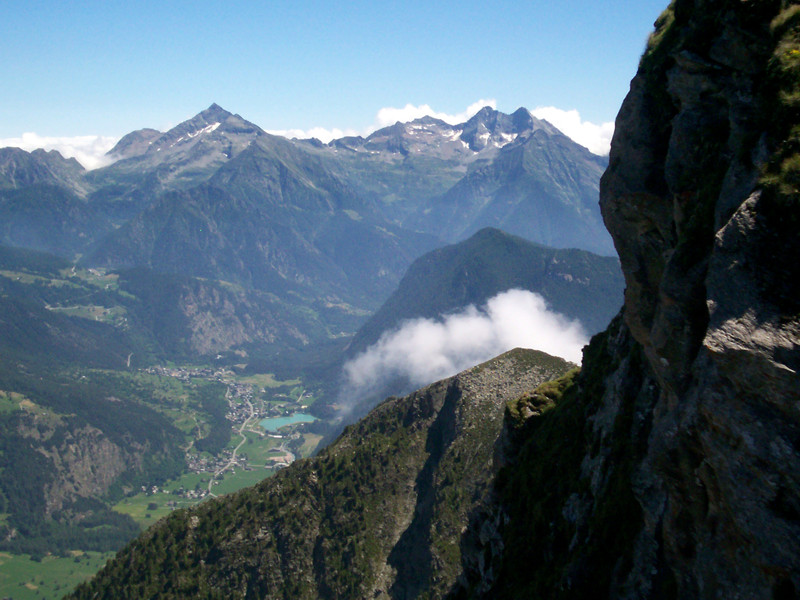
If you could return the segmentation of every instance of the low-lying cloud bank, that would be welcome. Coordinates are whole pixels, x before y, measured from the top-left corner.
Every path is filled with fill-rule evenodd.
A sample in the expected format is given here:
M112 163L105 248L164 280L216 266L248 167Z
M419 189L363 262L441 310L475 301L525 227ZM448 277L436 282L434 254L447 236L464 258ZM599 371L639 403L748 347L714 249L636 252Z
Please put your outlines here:
M534 348L579 364L583 347L589 340L580 323L549 310L543 298L537 294L519 289L512 289L495 296L479 309L471 305L461 312L447 315L438 320L418 319L407 321L398 329L383 335L378 342L344 366L344 382L341 394L342 404L346 406L357 404L373 395L382 393L390 382L401 380L417 388L457 373L516 347Z
M538 107L530 112L537 118L548 121L568 137L577 143L585 147L593 153L599 155L604 156L609 154L610 146L615 127L614 122L606 122L598 125L581 119L579 112L575 110L564 110L552 106L548 107Z
M75 158L85 168L90 170L102 167L115 161L105 154L112 149L119 139L115 137L94 135L69 137L52 137L42 136L36 133L28 132L23 133L21 137L0 139L0 147L15 147L29 152L37 149L56 150L66 158Z

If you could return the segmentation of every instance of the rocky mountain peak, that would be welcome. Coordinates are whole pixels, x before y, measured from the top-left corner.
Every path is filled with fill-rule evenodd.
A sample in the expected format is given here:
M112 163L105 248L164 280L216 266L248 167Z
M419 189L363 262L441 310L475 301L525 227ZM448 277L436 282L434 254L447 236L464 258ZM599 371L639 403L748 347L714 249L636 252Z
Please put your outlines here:
M212 103L208 108L201 112L198 116L202 116L208 123L212 122L223 121L233 114L224 109L216 103Z
M149 128L139 129L123 136L111 150L107 152L107 156L119 159L129 158L140 155L146 152L153 141L157 140L163 133L157 130Z
M163 133L150 129L140 130L127 135L111 151L111 155L121 155L122 159L106 168L105 173L124 174L157 173L155 180L159 188L172 189L199 182L204 174L209 177L222 165L248 147L254 140L267 135L261 128L213 103L209 108ZM102 176L102 168L97 175Z
M534 126L535 119L529 111L525 107L520 107L510 115L513 126L516 130L521 131L532 129Z
M223 109L216 104L212 104L209 108L201 112L194 117L174 127L153 142L149 152L173 152L172 148L186 149L211 139L230 142L240 150L247 146L254 138L265 133L259 127ZM241 139L230 139L237 136Z
M534 119L527 109L520 108L511 115L506 114L486 106L461 126L463 132L460 138L474 151L478 152L491 147L502 148L522 136L523 137L532 132L538 120Z
M410 122L411 124L415 124L432 126L436 126L444 128L452 128L452 126L440 119L433 117L429 115L426 115Z
M0 148L0 188L7 188L14 189L27 186L43 184L67 187L79 196L84 196L86 192L86 186L82 184L80 179L85 170L75 158L66 159L56 150L47 151L40 149L29 152L14 147Z
M467 123L469 123L473 121L478 122L488 122L496 119L499 113L500 112L488 105L483 107L474 115L469 119Z

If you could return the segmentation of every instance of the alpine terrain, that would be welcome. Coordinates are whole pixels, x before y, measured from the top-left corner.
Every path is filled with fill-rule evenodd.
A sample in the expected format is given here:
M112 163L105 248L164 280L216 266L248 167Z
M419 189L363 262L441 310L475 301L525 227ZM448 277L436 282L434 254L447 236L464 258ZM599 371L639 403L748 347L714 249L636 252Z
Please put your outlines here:
M105 167L89 170L55 152L0 149L0 548L0 597L24 589L55 598L98 569L109 556L163 516L257 483L313 453L385 397L372 397L354 412L343 412L338 394L342 364L363 344L410 317L449 313L515 286L544 295L551 309L581 320L587 330L599 331L622 304L622 275L596 201L606 158L595 156L522 108L509 115L485 107L465 123L453 125L429 118L395 124L363 138L343 138L329 143L272 136L253 123L215 104L166 132L143 128L124 136L108 154ZM447 558L454 574L459 560L451 551ZM501 416L503 403L495 398L491 409ZM560 366L546 370L548 379L564 371Z
M800 590L800 348L798 157L800 116L800 5L784 1L674 0L658 20L618 117L608 166L600 187L601 213L619 254L626 285L623 311L586 346L579 374L557 358L517 350L401 399L391 397L315 457L297 463L255 487L189 510L175 511L121 551L94 579L72 592L71 598L163 597L276 598L796 598ZM448 213L448 189L426 207L456 216L473 215L473 200L495 198L490 182L526 163L520 137L499 148L488 164L471 166L456 186L478 177L485 185L459 199L466 210ZM465 127L458 135L472 151L493 138L478 127L471 139ZM334 148L355 160L365 140ZM405 133L384 136L402 155ZM370 198L376 211L391 202L377 192ZM423 218L425 207L394 220ZM451 221L451 227L468 231L468 223Z

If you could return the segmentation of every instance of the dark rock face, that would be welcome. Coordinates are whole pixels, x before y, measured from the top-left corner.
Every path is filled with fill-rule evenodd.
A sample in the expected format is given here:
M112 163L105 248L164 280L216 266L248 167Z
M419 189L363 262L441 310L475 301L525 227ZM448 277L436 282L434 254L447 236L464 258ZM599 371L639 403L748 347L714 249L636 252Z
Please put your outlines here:
M526 417L522 426L506 422L512 442L497 484L495 509L477 517L464 539L472 548L460 596L495 598L795 598L800 590L800 315L798 308L798 189L791 175L798 114L791 95L800 84L800 66L789 61L800 54L800 9L785 2L675 1L659 20L617 121L608 169L601 182L601 211L618 250L627 288L622 317L585 350L581 376L551 411ZM560 469L546 469L546 462L557 462Z
M609 168L601 183L601 209L619 252L627 285L624 322L643 349L660 388L648 450L634 477L635 493L645 513L641 539L660 551L675 575L680 596L770 598L773 590L800 589L800 497L799 398L800 325L797 312L783 311L759 277L776 266L765 262L764 246L794 248L793 234L770 226L758 180L772 143L763 128L765 101L760 92L772 46L768 25L778 11L736 2L677 2L661 48L653 48L645 58L619 115ZM654 53L666 54L659 63Z

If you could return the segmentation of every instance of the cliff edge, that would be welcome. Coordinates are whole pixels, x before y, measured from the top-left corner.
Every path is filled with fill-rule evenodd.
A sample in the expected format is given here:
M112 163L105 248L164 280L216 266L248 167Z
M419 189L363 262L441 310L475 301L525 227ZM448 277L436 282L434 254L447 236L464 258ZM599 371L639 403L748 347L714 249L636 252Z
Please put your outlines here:
M601 182L601 211L618 251L627 284L622 316L585 350L582 374L550 411L516 422L513 458L498 478L496 511L483 521L497 527L491 544L465 538L493 560L468 564L461 597L796 598L800 589L800 250L797 232L800 216L800 4L769 1L680 0L672 3L659 19L617 120L608 169ZM546 440L563 440L555 452ZM547 468L545 461L558 461L559 469Z

